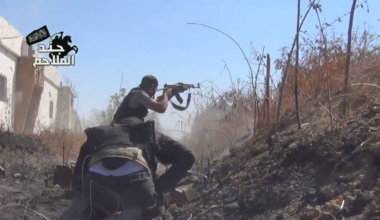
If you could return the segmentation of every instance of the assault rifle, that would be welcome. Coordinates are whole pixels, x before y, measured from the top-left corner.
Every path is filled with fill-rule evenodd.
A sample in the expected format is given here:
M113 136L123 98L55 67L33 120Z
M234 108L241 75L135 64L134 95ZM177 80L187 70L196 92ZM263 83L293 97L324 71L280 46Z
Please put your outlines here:
M174 95L179 103L182 104L183 102L183 100L178 91L181 87L181 86L185 86L190 89L194 88L196 89L200 89L200 84L188 84L179 82L175 84L166 84L165 83L164 88L156 90L158 91L165 90L169 88L171 88ZM191 95L189 92L188 96L186 106L181 106L176 104L171 101L170 101L174 109L175 108L177 110L182 111L186 110L189 106L191 99Z

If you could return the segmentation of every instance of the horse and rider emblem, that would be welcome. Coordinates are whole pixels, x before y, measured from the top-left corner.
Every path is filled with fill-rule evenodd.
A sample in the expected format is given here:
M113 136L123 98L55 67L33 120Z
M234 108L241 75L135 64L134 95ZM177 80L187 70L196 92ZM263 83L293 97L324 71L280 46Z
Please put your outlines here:
M49 58L52 59L57 56L61 59L67 56L70 51L74 50L76 55L78 51L78 47L76 45L72 46L69 45L69 43L72 43L72 40L70 35L67 35L63 37L63 33L65 33L63 31L53 35L51 38L55 35L56 35L54 39L51 41L52 49L56 50L60 48L57 46L61 46L62 47L64 51L62 52L53 52L49 53ZM59 34L59 38L58 36Z

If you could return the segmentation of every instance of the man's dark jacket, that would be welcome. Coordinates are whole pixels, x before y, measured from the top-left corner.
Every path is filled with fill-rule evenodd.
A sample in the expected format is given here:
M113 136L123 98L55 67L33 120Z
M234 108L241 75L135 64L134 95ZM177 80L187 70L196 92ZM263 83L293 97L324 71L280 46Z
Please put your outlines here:
M168 171L156 180L154 175L153 177L155 181L156 191L161 192L165 192L173 189L180 180L187 175L187 170L191 169L195 161L193 153L180 143L169 137L159 132L156 132L156 138L157 138L160 150L154 156L163 163L172 165ZM134 94L130 92L124 99L114 116L113 123L120 124L137 124L143 122L148 113L148 109L141 105L137 108L130 108L128 105L130 97ZM81 190L82 182L82 167L85 176L89 169L89 164L91 152L91 144L86 141L81 148L74 171L72 185L73 190ZM156 161L151 161L152 173L155 174L157 166ZM138 90L138 88L134 88L130 91Z

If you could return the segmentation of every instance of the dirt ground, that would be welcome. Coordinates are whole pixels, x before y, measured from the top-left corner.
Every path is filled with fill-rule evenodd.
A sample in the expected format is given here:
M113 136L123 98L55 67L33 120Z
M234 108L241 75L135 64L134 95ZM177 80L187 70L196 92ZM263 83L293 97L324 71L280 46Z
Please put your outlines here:
M53 167L58 164L62 164L62 159L52 154L38 141L30 137L21 135L16 135L6 132L0 132L0 166L3 168L0 168L0 219L14 220L17 219L56 219L64 208L68 207L70 201L65 198L65 191L59 187L51 185L53 172Z
M380 116L376 116L372 110L366 113L331 132L329 126L316 123L306 124L301 131L293 127L275 136L269 141L265 139L256 141L254 145L250 144L230 150L230 154L211 165L210 179L208 183L198 183L194 185L196 197L193 201L183 207L174 207L174 214L177 220L201 219L248 220L279 220L283 219L318 220L350 219L354 220L371 220L380 219L380 134L379 130L380 122Z
M253 143L248 143L243 146L230 149L230 154L211 164L209 181L205 182L200 180L193 186L195 198L189 203L183 206L172 205L171 209L176 220L214 220L218 219L229 220L279 220L283 219L318 220L350 219L361 220L373 220L380 219L380 131L380 117L371 110L342 125L331 132L328 124L316 120L312 123L304 125L302 130L291 127L278 134L273 135L271 139L259 138ZM0 219L55 219L71 203L66 191L51 184L54 165L61 164L62 159L52 154L39 142L29 137L0 132L0 165L6 172L0 171ZM204 174L209 172L205 167Z

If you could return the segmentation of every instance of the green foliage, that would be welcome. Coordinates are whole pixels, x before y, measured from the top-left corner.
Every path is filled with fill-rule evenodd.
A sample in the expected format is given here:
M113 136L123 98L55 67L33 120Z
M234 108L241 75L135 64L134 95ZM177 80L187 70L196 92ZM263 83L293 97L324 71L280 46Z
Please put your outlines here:
M105 109L92 109L90 117L87 123L89 127L90 126L93 126L108 125L112 122L113 116L123 100L126 95L126 89L124 88L120 88L119 92L114 94L110 96L107 108ZM156 112L150 112L146 118L145 117L145 121L150 119L156 121L156 128L157 130L161 130L161 125L159 121L159 118Z
M126 89L124 88L120 88L119 92L114 94L110 96L107 108L105 109L93 109L91 113L89 125L91 126L108 125L112 122L113 116L123 100L123 99L126 95Z

